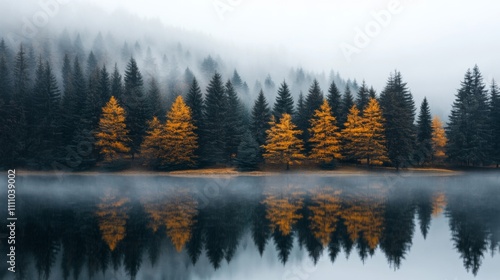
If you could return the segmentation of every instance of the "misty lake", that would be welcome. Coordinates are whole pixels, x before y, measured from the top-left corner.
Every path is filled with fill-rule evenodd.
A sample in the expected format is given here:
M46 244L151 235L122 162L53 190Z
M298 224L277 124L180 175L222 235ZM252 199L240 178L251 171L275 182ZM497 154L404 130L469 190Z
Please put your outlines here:
M5 254L0 255L0 279L287 279L463 279L491 280L499 278L500 248L500 175L496 173L464 175L420 174L391 174L371 176L341 176L285 174L270 176L207 176L203 177L114 175L18 176L16 184L16 275L7 271ZM6 230L2 228L2 253L7 245ZM0 197L6 197L6 189L2 188ZM2 217L6 216L6 207L2 207Z

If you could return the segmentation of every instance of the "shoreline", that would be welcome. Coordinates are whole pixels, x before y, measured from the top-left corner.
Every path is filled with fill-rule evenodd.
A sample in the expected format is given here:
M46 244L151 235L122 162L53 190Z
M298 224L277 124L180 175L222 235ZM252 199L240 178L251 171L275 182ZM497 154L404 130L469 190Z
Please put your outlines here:
M18 169L17 171L20 176L114 176L157 176L180 177L237 177L260 176L300 175L312 176L310 175L331 177L350 176L366 176L396 174L403 174L407 176L415 175L424 176L441 176L460 175L468 172L463 170L450 169L446 168L408 168L397 171L393 168L375 168L371 169L356 167L340 167L333 170L310 169L284 170L272 170L244 172L238 171L234 168L211 168L173 171L157 171L133 169L118 171L105 171L93 170L77 172L45 171L37 171ZM481 172L476 169L470 172ZM483 170L487 172L491 170Z

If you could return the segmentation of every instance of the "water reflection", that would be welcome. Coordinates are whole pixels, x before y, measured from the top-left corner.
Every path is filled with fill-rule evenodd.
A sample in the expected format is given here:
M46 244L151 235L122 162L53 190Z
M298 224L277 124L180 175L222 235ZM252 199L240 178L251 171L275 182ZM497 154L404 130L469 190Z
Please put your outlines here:
M407 178L402 185L385 186L383 178L361 179L322 178L309 180L306 184L294 184L282 178L269 179L258 177L229 179L217 187L217 194L209 197L199 187L207 184L210 179L164 178L145 178L140 182L125 180L120 184L99 183L96 179L83 195L78 192L64 196L50 196L45 192L31 192L21 193L18 239L18 279L109 279L124 272L127 278L134 279L140 270L161 271L162 267L182 266L186 269L172 271L168 279L188 278L189 270L205 257L213 269L219 269L224 262L229 265L237 253L250 254L247 249L252 247L261 257L266 250L276 250L276 259L286 266L295 245L303 249L315 265L322 256L334 263L342 252L347 258L356 253L363 262L382 252L389 265L396 270L402 266L412 246L416 231L427 237L434 219L444 214L448 220L453 246L463 262L464 268L474 275L478 273L485 255L498 253L500 244L500 192L497 179L487 180L482 186L471 188L473 181L460 178L433 178L429 179ZM51 181L46 190L67 185L72 179L68 178L63 182ZM25 179L26 186L35 183L37 178ZM249 246L249 240L256 246Z

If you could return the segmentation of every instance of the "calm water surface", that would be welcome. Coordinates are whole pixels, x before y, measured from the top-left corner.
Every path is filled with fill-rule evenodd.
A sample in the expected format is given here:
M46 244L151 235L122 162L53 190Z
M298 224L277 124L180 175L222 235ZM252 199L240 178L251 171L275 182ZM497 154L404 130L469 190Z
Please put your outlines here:
M194 178L159 176L67 176L62 178L49 176L20 176L17 183L16 275L7 271L5 251L8 239L1 239L0 279L290 279L389 279L492 280L500 277L500 174L489 173L464 176L421 176L417 175L344 176L338 177L298 175ZM2 200L1 218L5 221L6 211ZM5 187L0 196L5 200Z

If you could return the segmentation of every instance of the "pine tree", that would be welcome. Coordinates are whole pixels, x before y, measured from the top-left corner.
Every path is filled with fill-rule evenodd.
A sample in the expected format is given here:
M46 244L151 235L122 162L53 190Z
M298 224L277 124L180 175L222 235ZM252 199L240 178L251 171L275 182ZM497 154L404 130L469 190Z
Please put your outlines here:
M309 127L309 123L308 112L302 92L299 92L299 97L297 101L297 107L295 110L295 115L293 119L293 121L297 126L297 127L300 131L304 131L308 129ZM298 136L300 140L304 141L304 133L303 133Z
M299 164L305 157L302 153L303 149L303 142L296 136L302 133L301 131L296 129L296 127L292 122L291 115L284 113L278 123L275 122L273 117L270 123L270 129L266 131L267 135L266 144L262 146L266 151L264 154L264 158L271 163L275 163L286 164L286 169L289 170L289 166L295 163Z
M496 163L496 167L498 168L500 164L500 91L495 81L493 80L491 85L490 92L491 95L490 100L490 122L492 131L491 140L491 148L492 154L491 158L494 163Z
M385 138L384 121L379 104L374 98L370 98L366 107L365 108L361 122L363 132L361 135L360 144L357 148L356 157L366 159L368 165L373 164L381 164L384 162L388 161Z
M160 117L164 115L164 111L162 107L163 102L162 104L160 89L158 83L154 77L150 79L149 83L149 87L147 96L148 108L148 118L156 117Z
M372 87L370 87L369 93L369 97L375 99L377 99L377 97L375 89Z
M258 144L250 132L251 131L246 131L242 138L242 140L238 147L238 151L236 160L237 166L240 171L252 171L257 170L258 166L261 161L260 156L260 148Z
M443 162L446 156L445 151L446 146L447 142L446 134L441 121L437 116L435 116L432 121L432 141L433 161L436 162Z
M362 83L362 84L357 93L356 104L358 109L362 111L363 111L368 103L370 97L369 90L364 80Z
M490 143L489 110L487 102L487 92L483 83L482 76L476 65L471 73L470 68L466 73L462 86L458 91L455 102L453 104L447 128L447 132L448 144L446 153L449 159L467 165L474 165L483 164L487 162L489 158L490 149L489 144Z
M309 92L305 100L305 127L299 127L299 129L303 131L302 138L305 144L306 151L310 151L309 142L309 134L310 122L309 122L314 115L316 110L320 108L323 103L324 97L318 82L315 78L309 89Z
M341 140L341 136L337 126L335 117L331 115L331 109L326 99L320 107L320 109L316 110L314 115L310 122L311 122L311 127L309 130L311 137L309 141L312 147L309 158L324 166L330 165L335 160L342 159L340 142Z
M233 73L233 77L231 78L231 82L233 86L236 91L240 91L242 89L243 83L243 82L239 74L235 69Z
M348 84L346 87L344 93L342 97L341 107L340 114L339 126L342 128L344 127L344 123L347 121L347 117L350 111L350 110L355 103Z
M215 73L207 88L207 92L204 104L205 108L204 113L204 119L203 134L205 138L205 142L203 148L203 156L202 160L209 164L221 163L225 163L227 158L225 157L226 145L225 124L227 104L227 99L220 74Z
M117 102L117 101L113 95L102 110L102 114L97 131L95 134L96 140L96 146L100 149L100 153L104 156L104 161L109 163L121 158L130 151L128 144L130 140L128 136L128 130L125 121L125 111Z
M266 99L262 90L261 89L252 109L252 118L251 122L250 127L251 132L257 142L259 147L265 144L266 138L266 131L270 128L269 123L271 116L269 105ZM259 158L263 159L262 158L263 150L262 148L259 152Z
M25 105L25 102L28 102L28 98L30 85L30 81L29 76L30 70L28 65L25 51L23 45L21 44L18 52L15 59L14 78L14 87L13 98L16 103L20 106Z
M204 129L203 118L203 96L200 88L196 79L193 77L190 88L187 94L186 99L186 104L191 110L192 117L193 123L196 128L194 132L198 136L198 140L199 146L197 150L196 149L195 154L199 159L202 154L202 148L205 144L205 138L203 134Z
M225 124L226 146L226 157L229 163L235 158L237 153L240 142L244 132L243 127L243 107L238 97L236 92L233 87L229 79L225 86L225 90L227 101Z
M191 112L188 106L184 102L182 97L178 96L176 99L167 115L167 119L164 131L164 136L161 142L163 151L161 156L162 160L162 166L171 169L176 169L188 167L195 164L195 151L198 147L197 136L194 132L195 128L191 116Z
M11 79L9 69L5 55L4 56L1 52L0 55L0 101L4 104L8 104L10 100L11 94Z
M272 113L276 119L280 119L282 114L287 113L285 114L293 115L293 107L294 107L293 103L294 103L288 86L284 80L283 82L278 90Z
M105 65L104 64L102 68L100 71L100 77L98 87L100 99L100 103L101 107L105 105L107 101L112 96L111 91L111 83L109 73L107 70Z
M122 103L123 105L123 90L122 77L118 70L117 64L115 64L113 73L111 79L111 95L115 97L121 105Z
M414 120L415 118L415 107L412 95L403 81L400 72L396 72L389 77L387 84L380 96L380 104L383 112L383 116L386 122L385 124L387 147L389 159L396 168L406 167L412 164L416 140Z
M145 96L144 92L142 75L139 70L136 62L134 58L131 58L126 68L124 81L125 81L123 100L127 114L127 126L130 131L129 135L131 140L130 147L130 151L133 159L135 153L138 151L146 128L148 105L145 101Z
M432 159L433 152L432 147L432 137L433 133L432 128L432 122L431 115L428 103L425 97L420 107L420 111L417 122L417 141L416 160L421 164L428 162Z
M337 121L340 121L341 105L342 105L341 100L341 95L334 81L333 80L329 88L328 93L327 99L330 107L332 111L332 116L334 116Z
M165 135L164 124L163 126L155 115L152 120L148 121L148 128L140 149L140 156L144 159L146 164L151 167L156 168L160 166L162 157L164 152L162 143L162 139L164 139Z

